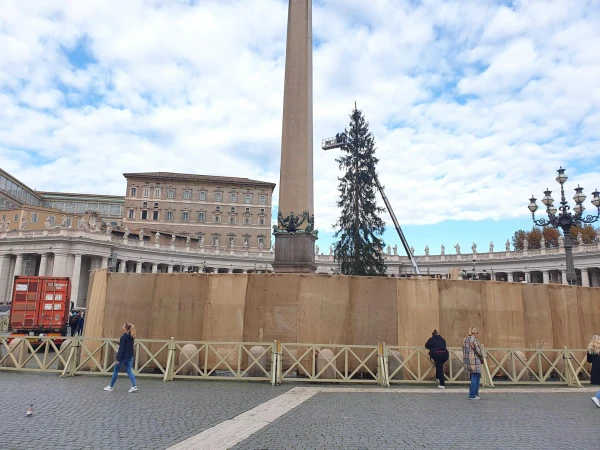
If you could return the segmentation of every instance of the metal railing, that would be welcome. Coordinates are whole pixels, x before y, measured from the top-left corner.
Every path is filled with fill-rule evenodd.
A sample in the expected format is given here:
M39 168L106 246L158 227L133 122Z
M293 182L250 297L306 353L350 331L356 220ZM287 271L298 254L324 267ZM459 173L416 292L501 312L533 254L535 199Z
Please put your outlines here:
M277 384L287 381L309 382L362 383L380 384L382 372L380 365L380 358L379 345L353 345L309 344L283 343L277 342L277 372L276 379Z
M171 340L170 345L171 356L168 370L164 381L180 378L189 378L237 380L242 379L247 380L272 381L272 370L268 365L269 360L274 361L274 343L241 343L219 342L181 341ZM179 351L178 368L175 368L175 355ZM188 346L188 351L184 348Z
M398 383L435 383L435 366L429 356L428 350L423 347L407 346L385 346L384 350L386 361L388 368L388 381L387 385ZM445 365L445 379L446 383L454 384L470 383L469 375L463 364L462 346L461 348L448 348L449 354L449 358ZM482 367L482 380L485 386L491 385L489 371L486 364L485 358Z
M177 340L136 339L134 345L135 358L133 368L135 376L159 378L168 381L179 379L245 380L268 381L273 385L289 382L336 383L366 383L389 387L393 384L435 383L435 367L425 348L413 346L388 346L382 342L376 345L342 345L285 343L277 340L273 342L228 342L178 341ZM87 338L76 337L28 337L16 338L0 337L0 370L60 373L62 377L86 374L110 376L114 369L119 340L114 338ZM503 384L519 385L530 384L580 386L591 378L586 349L564 349L538 349L484 348L484 360L482 366L482 385L490 387ZM448 384L469 384L469 375L463 364L462 348L450 347L448 361L445 365L445 379Z
M12 340L10 346L8 338L0 337L0 370L13 370L28 371L51 372L61 373L67 362L68 356L71 350L69 345L59 345L58 343L65 340L46 337L37 337L34 339L21 338Z

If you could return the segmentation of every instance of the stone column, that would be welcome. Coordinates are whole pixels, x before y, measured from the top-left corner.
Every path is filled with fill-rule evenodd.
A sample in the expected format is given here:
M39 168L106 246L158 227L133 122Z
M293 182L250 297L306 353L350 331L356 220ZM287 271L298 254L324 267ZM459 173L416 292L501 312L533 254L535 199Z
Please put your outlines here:
M173 273L173 265L171 264L168 265L167 273Z
M153 273L157 273L158 269L158 264L156 263L152 263L152 268L151 272Z
M53 271L52 276L57 277L65 277L66 273L67 255L63 254L58 254L54 253Z
M562 284L564 285L568 285L568 283L567 274L565 270L561 271L561 276Z
M279 212L285 218L292 214L300 216L305 210L312 216L314 212L313 173L313 88L312 49L312 0L289 0L285 74L279 197ZM314 262L315 238L309 233L286 234L275 234L276 243L273 268L276 272L301 273L313 273L317 270ZM306 227L306 221L300 228Z
M9 303L11 300L11 292L7 292L8 290L10 275L11 255L4 255L0 257L0 304L5 303Z
M71 302L72 300L77 307L84 306L79 304L79 290L80 280L81 264L82 254L74 254L74 261L73 272L71 278Z
M38 275L41 276L46 276L47 268L47 261L48 255L47 253L43 253L42 255L41 253L40 265Z
M588 269L586 268L582 268L581 271L582 287L590 287L589 276Z
M101 259L101 269L103 269L108 268L108 264L109 258L104 256Z
M543 284L549 284L550 280L550 276L549 271L546 270L542 272L543 276Z
M525 280L523 280L527 283L532 283L531 278L531 273L530 271L526 271L525 273L524 271L524 276Z
M591 275L591 286L594 287L600 287L600 271L599 273L597 269L593 271ZM1 293L1 289L0 291Z
M142 264L144 264L140 261L136 262L135 263L136 267L135 272L138 273L142 273Z
M23 254L17 254L16 257L16 261L14 271L14 276L18 276L22 275L23 269Z
M126 265L127 261L123 260L121 260L119 264L118 273L125 273L126 271Z
M512 272L507 272L507 282L512 282L514 281L514 277Z

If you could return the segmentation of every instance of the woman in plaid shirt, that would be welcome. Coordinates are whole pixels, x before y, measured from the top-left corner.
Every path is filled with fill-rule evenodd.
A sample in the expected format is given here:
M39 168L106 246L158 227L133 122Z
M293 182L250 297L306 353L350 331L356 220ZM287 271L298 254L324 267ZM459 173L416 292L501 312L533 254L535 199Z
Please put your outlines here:
M470 380L469 399L474 400L479 400L479 388L481 377L483 358L483 352L480 344L477 338L478 332L477 328L471 327L469 330L469 334L465 339L463 343L463 361L466 371L470 373Z

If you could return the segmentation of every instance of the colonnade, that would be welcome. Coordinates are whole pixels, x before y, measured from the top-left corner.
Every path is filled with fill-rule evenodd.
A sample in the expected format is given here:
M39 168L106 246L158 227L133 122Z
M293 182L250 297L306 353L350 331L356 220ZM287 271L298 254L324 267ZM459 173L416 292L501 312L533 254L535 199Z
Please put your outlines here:
M71 300L76 307L85 307L89 272L92 270L109 267L109 255L92 255L81 252L73 253L54 252L34 253L20 253L0 255L0 303L10 303L12 294L14 276L44 276L67 277L71 278ZM266 265L261 265L259 269L224 267L217 265L198 264L182 262L178 263L172 262L166 263L123 259L119 259L117 265L117 271L121 273L163 273L202 272L213 273L249 273L266 271Z
M566 271L562 270L552 270L513 271L495 271L493 274L489 272L478 272L476 279L481 280L489 280L509 282L517 282L547 284L554 283L559 284L568 285ZM576 269L576 273L578 278L578 285L585 287L600 287L600 268L596 267ZM462 279L472 279L472 272L468 272L465 276L461 276Z
M0 255L0 302L9 303L12 293L14 276L43 276L66 277L71 278L71 301L77 306L81 307L85 306L85 296L87 292L87 284L89 280L89 271L96 269L108 267L108 256L98 255L86 255L82 253L58 253L47 252L43 253L20 253Z
M237 274L260 272L271 272L270 268L263 270L262 265L257 269L238 268L228 267L210 266L206 264L192 264L183 262L179 263L169 262L170 263L146 262L134 260L123 260L119 259L117 263L117 272L120 273L239 273Z
M187 248L170 249L123 245L123 238L100 233L78 230L61 229L57 232L43 231L0 233L0 303L10 303L14 276L31 275L69 277L72 282L71 297L76 306L85 308L88 282L91 270L108 267L110 254L116 255L117 262L116 270L121 273L179 273L183 272L236 273L271 272L272 253L261 253L249 255L189 252ZM426 276L442 278L459 277L472 278L472 270L476 269L477 279L510 282L541 283L567 283L564 254L558 251L546 254L515 252L503 252L486 255L430 255L417 258L422 273ZM600 245L583 247L573 254L579 285L587 287L600 287ZM388 276L402 277L411 276L411 266L408 258L389 254L386 258ZM332 255L316 255L317 274L333 274L339 272L339 264Z

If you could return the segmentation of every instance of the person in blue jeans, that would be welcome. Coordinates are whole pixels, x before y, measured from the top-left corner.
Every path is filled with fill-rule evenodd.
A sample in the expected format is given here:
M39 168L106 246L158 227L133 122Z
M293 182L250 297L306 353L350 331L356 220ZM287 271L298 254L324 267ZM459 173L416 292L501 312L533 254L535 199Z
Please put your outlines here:
M471 327L469 330L469 334L465 339L463 343L463 361L466 371L470 373L470 380L469 399L474 400L480 400L479 387L481 378L482 366L484 358L483 352L480 344L477 338L478 332L477 328Z
M591 364L591 371L590 385L600 385L600 335L594 335L591 340L588 346L587 353L587 362ZM591 399L597 407L600 408L600 390L593 398Z
M122 328L123 334L120 339L119 348L111 381L109 385L104 388L105 391L112 391L120 370L124 366L127 373L132 384L132 387L127 391L130 393L137 392L138 390L135 377L132 370L134 355L134 343L136 335L135 326L130 323L125 323Z

